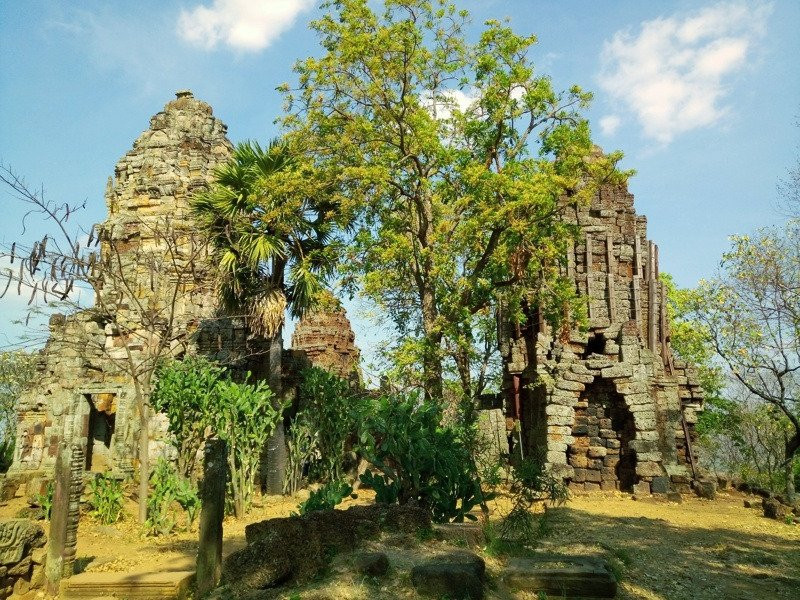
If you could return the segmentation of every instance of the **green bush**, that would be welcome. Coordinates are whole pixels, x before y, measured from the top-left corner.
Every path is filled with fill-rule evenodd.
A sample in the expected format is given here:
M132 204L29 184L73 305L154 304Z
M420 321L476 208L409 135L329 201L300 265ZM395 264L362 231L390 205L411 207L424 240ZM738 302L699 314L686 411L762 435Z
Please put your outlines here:
M216 394L216 386L225 373L224 369L204 358L196 357L187 357L180 361L170 361L161 365L156 374L156 382L151 398L152 407L168 416L169 430L173 437L173 443L178 452L178 471L184 478L192 478L199 449L205 439L206 430L210 423L209 417L214 409Z
M328 482L317 490L312 492L307 500L298 505L300 516L315 511L329 510L334 508L353 492L352 486L345 481L341 480Z
M187 522L187 530L190 529L200 507L201 503L196 490L190 481L179 477L170 463L162 457L158 460L150 476L151 489L147 501L148 509L145 527L148 534L153 535L168 535L174 532L178 524L175 514L175 504L179 505L186 512Z
M404 396L387 396L377 399L371 409L362 413L359 450L378 472L362 475L362 481L376 490L376 501L403 504L413 501L429 510L435 522L473 520L477 518L469 512L483 501L477 467L457 428L442 425L442 412L436 401L421 401L417 395Z
M259 465L261 453L266 443L282 416L283 407L273 408L273 394L265 382L261 381L254 384L238 383L228 379L223 379L216 385L216 406L212 415L213 427L218 436L226 441L228 449L228 461L236 518L242 518L251 505L255 478Z
M109 525L118 522L122 517L124 513L124 496L121 482L111 477L103 475L99 475L90 481L90 494L89 503L92 509L90 514L102 524Z
M316 443L320 456L321 478L327 481L336 481L342 477L348 440L355 434L357 428L354 418L354 409L359 401L346 381L321 368L311 368L302 371L299 389L299 400L310 427L316 434Z

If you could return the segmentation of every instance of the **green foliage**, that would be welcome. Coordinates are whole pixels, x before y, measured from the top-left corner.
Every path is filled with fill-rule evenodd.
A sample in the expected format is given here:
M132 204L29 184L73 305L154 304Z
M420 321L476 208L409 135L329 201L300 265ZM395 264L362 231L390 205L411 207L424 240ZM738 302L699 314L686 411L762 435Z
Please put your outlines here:
M441 407L434 401L421 401L417 395L403 396L385 396L376 400L372 410L363 412L360 434L360 451L378 472L362 475L362 482L376 489L376 501L407 503L413 501L429 510L435 522L444 522L450 520L458 522L476 517L468 513L483 500L476 465L455 427L442 425Z
M287 462L284 480L284 494L293 495L300 489L302 484L304 467L310 462L317 449L317 432L312 426L307 411L301 411L295 417L289 429L287 439Z
M345 458L346 444L356 431L355 415L358 401L350 387L348 382L321 368L311 368L302 371L299 389L299 399L310 428L315 432L316 447L319 451L323 477L328 481L335 481L341 478Z
M512 503L511 508L491 530L490 545L494 554L523 554L533 549L538 539L545 535L547 526L546 513L537 515L532 512L532 508L535 503L543 501L558 505L563 503L568 497L568 491L562 480L554 476L545 469L543 460L527 458L511 466L509 488Z
M667 293L667 314L671 335L671 347L678 357L695 367L704 393L705 410L700 414L697 426L698 433L702 435L712 435L730 429L734 424L735 403L723 396L724 376L722 368L715 361L715 352L709 329L693 315L694 308L701 302L700 293L697 289L686 289L677 287L671 275L667 273L660 273L660 279L665 285Z
M481 341L477 321L489 316L501 301L518 308L524 300L540 307L545 317L571 321L578 306L573 288L559 274L573 230L559 217L559 199L570 196L576 203L591 197L598 182L622 180L614 165L620 156L594 153L588 125L580 113L592 96L575 85L565 92L554 91L549 77L536 73L529 54L536 37L516 35L504 22L487 21L472 44L465 39L470 17L451 1L435 5L425 0L386 1L382 10L366 0L344 0L325 3L326 13L311 25L323 45L321 54L298 62L296 87L285 86L287 139L302 150L307 170L305 178L282 182L299 193L324 188L326 197L336 204L342 221L356 226L347 255L345 283L364 291L393 321L429 397L442 397L445 358L456 365L465 396L473 396L477 385L465 375L479 371ZM470 103L458 103L466 95Z
M148 516L145 526L149 535L169 535L174 532L178 524L175 514L175 504L179 505L186 512L187 522L186 529L190 529L195 519L201 504L196 490L190 482L178 476L170 463L162 457L158 461L151 473L150 481L151 485L151 491L148 497Z
M173 442L178 452L178 471L185 478L193 477L197 454L206 436L206 430L209 425L209 416L214 410L217 383L224 376L224 369L204 358L198 357L187 357L180 361L170 361L161 365L156 373L156 381L151 398L151 403L155 409L166 414L169 422L169 431L173 437Z
M323 485L318 490L312 491L308 499L298 505L299 514L304 515L310 512L317 511L330 510L342 502L347 497L352 494L353 490L352 486L344 480L334 480Z
M121 482L117 479L103 475L98 475L91 480L89 485L90 491L89 503L92 509L90 514L102 524L107 525L113 524L122 519L124 512L124 496Z
M760 403L771 407L767 414L776 420L776 427L784 429L783 476L789 498L793 496L792 462L800 449L800 318L800 220L791 220L784 227L760 230L754 235L732 236L732 248L724 254L718 275L711 280L701 282L692 306L693 314L707 330L716 354L727 368L731 377L748 395L747 401Z
M214 412L211 416L214 430L220 438L226 441L228 448L228 459L236 516L240 519L250 507L256 475L262 450L282 416L283 406L276 409L273 405L274 396L266 383L262 381L252 384L245 382L240 383L227 379L219 380L216 390L216 403Z
M283 322L283 312L287 304L293 316L299 316L313 304L333 266L336 247L331 238L334 206L323 191L305 189L306 178L300 154L285 141L273 140L266 149L255 142L244 142L237 145L230 160L215 172L215 183L207 190L192 199L194 212L216 251L222 277L221 285L222 299L227 306L236 310L245 309L250 326L268 338L277 332Z
M17 414L17 400L20 394L33 380L36 374L36 355L20 351L0 352L0 472L5 472L13 461L14 441L16 436Z
M48 481L44 493L40 493L36 494L36 503L39 508L39 518L46 520L50 520L52 509L54 490L54 485L52 481Z

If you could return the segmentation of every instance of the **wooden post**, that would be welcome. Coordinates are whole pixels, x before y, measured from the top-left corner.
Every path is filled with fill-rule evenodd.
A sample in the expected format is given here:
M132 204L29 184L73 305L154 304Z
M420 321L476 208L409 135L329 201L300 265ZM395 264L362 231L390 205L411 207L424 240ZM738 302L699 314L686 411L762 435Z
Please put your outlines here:
M657 341L656 317L655 306L656 302L655 255L655 244L651 241L649 242L648 263L648 346L651 352L655 352Z
M196 567L196 577L198 596L203 597L218 586L221 577L222 567L223 520L224 516L225 494L227 475L227 447L223 440L214 439L206 441L204 459L204 475L201 487L202 505L199 524L199 543Z
M50 531L45 571L47 581L46 586L47 592L54 596L58 594L61 578L72 576L76 549L80 502L82 483L84 453L79 446L73 446L71 451L63 441L57 455L54 477L54 490L51 510Z

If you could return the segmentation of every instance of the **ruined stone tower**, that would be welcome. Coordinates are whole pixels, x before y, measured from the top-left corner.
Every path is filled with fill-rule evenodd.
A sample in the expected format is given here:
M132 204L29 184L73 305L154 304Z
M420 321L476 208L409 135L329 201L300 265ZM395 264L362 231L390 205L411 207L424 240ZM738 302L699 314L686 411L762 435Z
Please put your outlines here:
M702 393L691 368L674 359L670 348L664 288L658 277L658 247L647 239L646 218L635 213L633 198L625 185L605 186L598 191L590 205L567 208L566 219L580 227L581 236L568 255L566 274L588 300L589 329L585 334L573 330L566 340L560 339L542 322L532 322L519 329L501 323L501 352L504 358L504 394L510 423L518 423L509 435L524 453L541 452L548 465L576 490L631 490L665 492L669 489L684 491L696 473L691 447L697 412L702 409Z
M97 300L94 308L66 316L56 315L50 320L50 337L40 356L38 383L20 397L16 452L4 486L4 495L17 483L52 473L61 440L86 448L86 470L108 472L121 476L133 473L140 427L132 372L125 368L127 352L146 361L148 345L163 341L161 356L206 355L225 364L265 377L269 371L268 341L252 335L241 318L220 311L213 260L190 215L189 196L211 183L214 169L228 160L233 148L226 136L227 126L214 116L211 107L185 90L150 119L150 127L138 137L130 151L118 161L106 190L107 220L95 228L98 244L93 261L106 265L92 282ZM156 413L148 423L151 460L163 453L167 444L166 419ZM329 323L319 330L315 345L338 347L329 336L353 341L347 318L334 327ZM154 339L166 319L171 319L168 340ZM114 319L104 316L113 312Z

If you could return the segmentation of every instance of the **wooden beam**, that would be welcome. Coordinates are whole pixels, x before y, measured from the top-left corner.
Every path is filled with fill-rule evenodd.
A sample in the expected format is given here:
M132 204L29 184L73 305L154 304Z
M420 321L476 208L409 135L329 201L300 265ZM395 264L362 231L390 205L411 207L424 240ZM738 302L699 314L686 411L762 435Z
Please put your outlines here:
M606 237L606 258L608 270L607 279L608 306L610 323L617 322L616 300L615 289L615 279L616 265L613 253L613 240L610 232Z

